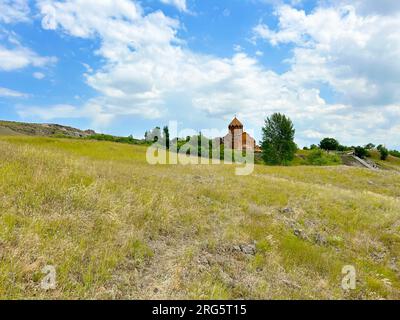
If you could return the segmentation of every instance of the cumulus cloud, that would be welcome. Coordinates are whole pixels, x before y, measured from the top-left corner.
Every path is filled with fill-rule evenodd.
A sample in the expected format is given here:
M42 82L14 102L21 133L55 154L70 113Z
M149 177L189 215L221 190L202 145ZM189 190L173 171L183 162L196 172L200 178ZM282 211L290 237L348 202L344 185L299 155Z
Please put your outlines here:
M259 24L254 29L255 34L259 37L266 40L273 46L284 44L293 45L293 55L289 62L292 70L281 76L289 83L295 83L303 87L327 85L336 93L339 101L351 107L341 119L343 124L359 125L363 128L370 127L362 133L372 135L371 130L378 130L382 127L386 129L394 128L395 124L389 116L383 113L387 105L400 105L400 93L397 89L400 83L400 61L396 58L400 52L400 36L397 31L400 27L400 12L394 12L389 16L383 16L372 10L367 16L358 13L358 5L354 6L349 5L326 7L320 7L308 14L301 10L285 5L279 7L276 12L279 21L277 30L273 30L265 24ZM342 130L353 131L347 130L348 126L343 126ZM394 135L393 139L399 137Z
M82 0L58 1L40 0L38 4L44 29L58 30L75 37L99 40L99 47L96 53L106 61L103 66L86 74L86 82L100 94L80 107L53 106L50 111L38 108L20 111L25 115L35 113L43 117L82 116L93 118L96 123L107 124L116 116L135 115L152 118L183 113L190 114L190 109L194 108L211 117L227 119L235 113L254 126L260 126L265 116L276 111L285 113L292 117L298 129L298 143L306 143L327 135L332 135L342 139L344 143L355 143L373 136L394 139L399 137L398 124L392 119L398 108L399 96L393 89L397 83L399 39L393 28L398 28L397 15L383 19L379 14L362 16L351 6L339 6L321 7L309 14L286 5L277 7L279 25L277 30L272 30L265 24L258 25L254 30L256 35L276 46L285 43L293 46L293 56L289 61L291 68L287 73L279 74L267 69L255 58L250 57L244 52L235 52L233 56L224 58L197 53L189 50L177 35L180 27L180 22L167 16L161 11L145 13L137 2L125 0L112 1L108 0L100 1ZM321 84L327 85L342 98L336 103L329 103L322 96L320 88Z
M375 14L390 15L395 14L400 11L400 1L396 0L378 0L380 1L374 0L330 0L329 2L332 6L341 5L351 5L357 8L358 12L363 15Z
M180 26L179 21L166 17L160 10L145 15L139 6L133 2L121 0L116 5L125 10L116 10L114 6L108 6L106 1L98 4L99 8L92 9L99 13L95 15L85 10L88 1L76 0L67 3L59 2L41 1L40 8L43 15L42 25L48 29L60 28L66 33L84 38L97 37L101 38L101 45L97 53L106 59L107 63L101 69L87 75L87 83L102 95L89 101L88 105L101 109L103 114L116 115L141 115L147 117L160 117L168 108L168 99L191 101L191 106L209 115L216 117L227 117L237 113L248 119L260 120L267 112L282 110L295 112L296 108L312 102L312 105L325 103L318 96L318 91L305 89L289 83L277 74L264 68L254 59L243 53L236 53L232 58L222 58L194 53L184 47L181 40L176 36ZM178 112L183 106L177 105L169 112Z
M183 60L181 48L173 45L176 40L176 32L179 25L178 21L168 18L160 11L144 15L141 7L136 3L126 0L93 2L85 0L76 0L67 2L45 1L39 1L39 8L43 16L42 24L45 29L55 30L59 28L69 35L84 38L101 38L101 46L96 53L106 59L106 64L99 70L86 74L87 83L99 92L100 96L89 101L86 106L85 110L93 109L100 110L106 119L110 119L116 115L139 115L150 118L159 117L163 108L165 93L176 84L178 60Z
M172 5L174 6L180 11L186 12L187 11L187 7L186 0L160 0L162 3Z
M287 6L283 6L278 9L279 29L276 31L263 24L258 25L254 30L257 35L267 40L273 45L284 43L295 44L294 55L291 60L292 70L291 74L286 76L292 81L300 81L305 84L319 82L329 84L336 92L340 93L345 101L356 107L361 106L389 104L400 101L400 92L395 89L399 86L400 60L396 58L400 52L400 35L397 31L400 27L400 13L384 18L378 15L361 16L357 14L356 10L353 6L319 8L312 13L306 15L304 11Z
M28 0L0 0L0 22L6 23L10 23L25 22L29 21L30 8L29 7Z

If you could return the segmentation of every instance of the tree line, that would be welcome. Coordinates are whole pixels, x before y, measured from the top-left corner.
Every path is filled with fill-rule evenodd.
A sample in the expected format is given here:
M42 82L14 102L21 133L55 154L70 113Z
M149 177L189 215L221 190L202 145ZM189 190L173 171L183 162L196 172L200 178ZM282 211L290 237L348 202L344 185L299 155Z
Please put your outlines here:
M266 119L262 132L263 134L261 143L263 159L265 163L271 164L286 165L291 162L294 158L298 148L294 141L295 131L292 121L284 115L279 113L275 113ZM309 154L310 165L319 161L325 156L319 151L323 150L330 154L331 151L342 152L350 151L355 155L361 158L369 157L371 150L375 149L379 152L381 160L386 160L389 155L400 157L400 152L396 150L389 150L382 144L376 146L372 143L362 146L352 146L350 147L342 145L334 138L327 137L321 140L319 145L312 144L309 148L304 146L304 150L312 150L316 152ZM336 162L334 155L331 159Z
M295 158L298 147L294 141L295 137L295 130L294 125L290 118L283 114L279 113L275 113L265 119L262 129L262 140L259 142L262 150L261 158L264 163L274 165L288 165ZM186 144L192 144L191 148L196 148L199 157L215 156L212 143L213 140L207 138L200 133L196 136L183 138L177 138L171 139L168 126L156 127L149 131L145 131L145 140L141 140L135 139L131 136L127 137L117 137L109 135L98 134L87 137L88 139L92 139L134 144L150 144L156 142L163 144L168 150L172 146L176 146L178 151ZM313 144L309 147L304 147L303 150L311 150L304 163L314 165L321 165L339 162L340 160L336 153L345 152L350 152L361 158L365 158L370 156L373 149L379 152L381 160L386 160L390 155L400 158L400 152L396 150L389 150L382 144L377 146L372 143L362 146L347 146L340 144L338 140L334 138L328 137L321 140L318 145ZM224 147L223 144L217 152L222 160L224 156Z

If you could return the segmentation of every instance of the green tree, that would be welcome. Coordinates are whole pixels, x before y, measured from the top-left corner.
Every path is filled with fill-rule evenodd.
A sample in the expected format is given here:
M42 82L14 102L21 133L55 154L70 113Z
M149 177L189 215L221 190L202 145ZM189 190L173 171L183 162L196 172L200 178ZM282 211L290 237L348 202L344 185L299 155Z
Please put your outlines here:
M387 159L389 155L389 151L386 147L382 146L379 150L380 154L380 158L381 160L385 160Z
M274 113L273 115L265 120L265 125L262 129L263 137L261 144L263 152L262 155L264 161L269 164L288 164L294 157L297 147L294 141L295 130L292 121L284 115L279 113Z
M323 138L325 139L321 140L320 145L319 145L321 149L328 151L338 150L340 144L339 143L336 139L332 138Z
M369 154L368 150L363 147L359 146L356 146L354 150L354 154L358 157L363 159L364 158L368 156L369 156Z

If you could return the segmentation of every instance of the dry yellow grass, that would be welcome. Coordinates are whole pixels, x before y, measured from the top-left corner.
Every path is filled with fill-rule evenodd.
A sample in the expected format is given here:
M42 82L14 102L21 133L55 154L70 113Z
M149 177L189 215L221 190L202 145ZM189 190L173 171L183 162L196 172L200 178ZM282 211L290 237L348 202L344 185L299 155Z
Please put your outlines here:
M355 299L400 298L399 268L400 238L400 175L392 171L373 172L363 169L341 167L273 167L257 166L253 175L243 177L235 176L233 165L207 166L150 166L145 162L145 147L100 142L24 137L0 137L0 298L133 299L179 298L222 299L280 299ZM342 269L343 265L355 265L357 272L357 289L348 293L341 288ZM39 287L44 265L54 265L57 273L57 289L45 291ZM236 246L256 243L255 254L245 255Z

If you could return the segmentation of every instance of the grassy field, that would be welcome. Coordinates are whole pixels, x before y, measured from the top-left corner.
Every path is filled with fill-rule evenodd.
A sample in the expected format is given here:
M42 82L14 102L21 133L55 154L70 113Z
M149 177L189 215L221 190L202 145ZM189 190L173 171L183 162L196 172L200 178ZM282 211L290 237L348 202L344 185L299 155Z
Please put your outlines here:
M145 159L145 147L94 141L15 136L0 138L0 298L103 299L175 299L179 298L200 299L361 299L400 299L400 174L392 170L370 171L365 169L340 166L324 167L277 167L257 166L252 176L234 176L234 165L204 166L149 166ZM56 269L57 289L45 291L40 286L42 267L52 264ZM341 289L342 267L353 264L357 272L357 289L349 291ZM252 249L245 255L243 248Z
M376 150L371 150L370 153L371 158L382 168L391 170L400 171L400 158L389 155L387 159L384 161L380 160L380 153Z

